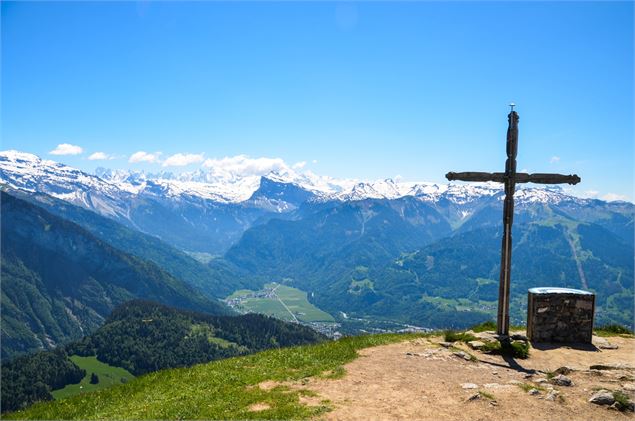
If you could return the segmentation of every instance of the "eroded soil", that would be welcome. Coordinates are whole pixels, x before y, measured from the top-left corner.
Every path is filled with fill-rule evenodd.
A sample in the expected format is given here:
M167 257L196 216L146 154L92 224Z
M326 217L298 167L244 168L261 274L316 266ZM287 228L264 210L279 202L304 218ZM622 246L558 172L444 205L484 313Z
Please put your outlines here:
M627 364L635 368L635 339L615 337L608 340L620 348L607 350L595 348L578 349L563 347L548 349L532 349L530 359L508 359L471 350L463 344L456 345L477 357L478 361L468 361L455 355L453 349L438 345L442 338L432 337L361 350L359 358L345 366L346 372L344 378L333 380L313 378L289 385L294 388L310 390L317 393L316 397L304 400L307 405L328 400L333 410L323 415L323 419L334 420L410 419L437 420L618 420L634 419L633 413L624 413L587 402L595 389L625 390L634 399L635 373L633 369L589 371L591 364ZM545 372L554 370L565 365L577 369L568 375L574 382L573 386L558 386L548 383ZM538 393L532 396L519 383L537 388ZM557 391L558 397L548 401L547 396L552 389Z

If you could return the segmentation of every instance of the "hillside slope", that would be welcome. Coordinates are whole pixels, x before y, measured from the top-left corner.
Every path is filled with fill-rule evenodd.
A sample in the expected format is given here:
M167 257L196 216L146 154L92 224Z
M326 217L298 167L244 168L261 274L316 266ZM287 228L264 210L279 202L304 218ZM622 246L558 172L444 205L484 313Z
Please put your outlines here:
M635 339L629 338L608 338L620 348L598 352L569 348L531 349L530 359L518 360L477 353L471 362L454 354L456 348L441 347L439 336L407 335L386 335L352 337L316 345L266 351L258 354L199 365L186 369L167 370L144 376L122 386L57 402L37 404L25 411L9 414L11 418L24 419L291 419L318 417L322 419L431 419L448 420L481 419L503 420L512 418L525 420L544 419L628 419L628 415L588 403L594 387L622 390L632 399L631 384L634 368L589 371L592 364L634 364ZM573 367L573 386L550 385L546 372L554 370L566 362ZM552 389L555 400L546 399ZM526 392L536 387L537 395ZM617 380L621 375L631 380Z
M134 300L125 303L115 309L98 330L76 342L58 347L54 350L22 356L2 364L1 376L2 394L2 412L21 409L37 401L54 399L64 387L63 396L70 396L87 391L79 382L84 377L89 378L91 365L98 366L112 374L123 372L129 377L168 368L185 367L229 357L248 354L267 349L315 343L325 340L324 336L302 325L288 323L262 315L252 314L237 316L214 316L202 313L182 310L143 300ZM95 363L84 365L86 372L73 363L91 360ZM121 377L112 377L110 383L119 384ZM108 387L100 381L98 386L93 386L88 389Z
M478 210L473 219L464 223L472 228L452 232L436 210L410 198L389 201L365 200L327 208L295 221L274 220L248 230L225 257L233 263L251 272L254 278L266 275L272 280L289 282L293 286L309 292L312 303L336 316L342 312L354 317L386 318L432 328L461 328L492 318L496 310L500 257L500 212L496 213L496 224L491 219L494 205ZM633 248L629 243L600 224L579 222L562 211L536 205L515 224L513 229L512 316L514 323L524 323L527 289L536 286L555 286L579 288L594 291L598 297L598 320L601 324L618 323L632 326L634 289ZM619 220L628 227L628 220Z
M197 288L211 297L222 298L239 289L252 286L243 276L240 269L221 259L214 259L208 264L201 263L188 255L156 237L142 232L86 209L46 194L25 192L17 190L10 190L11 194L22 199L29 201L55 215L79 225L101 240L116 248L139 258L152 262L171 275Z
M133 298L146 298L183 308L218 314L229 313L225 306L206 297L191 287L162 270L156 265L125 253L108 245L77 225L53 215L41 208L2 192L1 200L2 258L2 358L33 350L51 348L60 343L78 338L96 329L115 306Z

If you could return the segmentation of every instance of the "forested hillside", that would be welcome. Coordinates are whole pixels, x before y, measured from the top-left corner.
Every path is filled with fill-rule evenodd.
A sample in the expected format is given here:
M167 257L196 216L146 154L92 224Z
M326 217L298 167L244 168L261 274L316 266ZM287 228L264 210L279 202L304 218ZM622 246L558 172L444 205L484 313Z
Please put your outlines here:
M51 391L78 382L87 374L66 357L71 355L96 356L99 361L128 370L135 375L139 375L167 368L184 367L229 357L247 354L266 349L308 344L326 340L324 336L302 325L288 323L262 315L252 314L240 316L214 316L202 313L181 310L150 301L134 300L117 307L98 330L80 340L50 351L19 357L2 365L2 411L20 409L36 401L52 399Z
M274 280L284 280L291 285L306 291L317 306L333 314L341 313L361 317L389 318L428 327L462 327L492 318L496 309L500 256L500 210L490 201L475 211L475 215L452 232L438 220L440 215L431 208L426 215L421 207L417 207L421 227L414 226L405 212L394 212L396 200L389 203L367 200L328 208L295 221L274 220L247 231L239 243L227 253L227 259L259 276L264 273ZM597 324L616 323L633 325L633 249L631 244L613 232L620 227L625 232L632 232L632 218L617 211L604 218L605 209L601 209L593 216L587 213L584 219L596 219L598 223L582 223L558 207L525 204L513 231L512 316L515 323L524 323L527 289L536 286L564 286L595 291L598 297Z
M18 353L51 348L58 344L82 337L99 327L115 306L133 298L152 299L179 307L225 315L229 310L219 302L211 299L164 271L155 264L138 258L110 246L79 226L56 216L32 204L2 192L1 226L2 230L2 359Z
M45 194L25 192L15 190L10 193L25 200L29 201L55 215L75 223L91 233L96 237L114 247L127 253L153 263L176 278L190 284L213 298L221 298L227 296L236 289L252 287L242 270L221 258L212 259L208 264L201 263L180 250L172 246L155 236L149 235L91 211Z

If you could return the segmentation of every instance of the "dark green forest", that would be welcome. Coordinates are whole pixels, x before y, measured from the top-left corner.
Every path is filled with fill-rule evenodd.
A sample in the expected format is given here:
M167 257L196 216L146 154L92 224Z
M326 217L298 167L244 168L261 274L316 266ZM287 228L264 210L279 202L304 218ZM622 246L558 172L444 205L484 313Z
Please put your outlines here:
M52 400L51 390L61 388L68 384L77 383L85 376L86 372L67 358L68 356L64 348L61 347L51 351L43 351L28 355L18 357L8 362L3 362L1 368L1 408L2 412L24 408L35 402L45 400Z
M185 367L214 360L257 352L265 349L307 344L323 341L325 337L305 326L288 323L262 315L254 314L239 316L217 316L172 308L155 302L135 300L123 304L116 308L97 331L77 341L55 349L19 357L2 364L1 378L2 388L2 411L10 411L22 408L36 401L52 399L51 391L72 383L78 383L86 373L66 357L71 355L96 356L98 360L114 366L122 367L137 375L168 368Z

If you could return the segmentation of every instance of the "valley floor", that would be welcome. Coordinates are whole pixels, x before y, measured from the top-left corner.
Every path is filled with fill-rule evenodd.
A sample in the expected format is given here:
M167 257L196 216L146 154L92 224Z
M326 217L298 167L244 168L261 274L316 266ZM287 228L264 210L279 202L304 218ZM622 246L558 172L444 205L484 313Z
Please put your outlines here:
M635 340L631 338L610 337L610 343L618 345L619 349L589 350L563 348L531 349L530 359L505 361L502 357L470 351L479 361L470 361L457 357L452 350L439 345L440 337L429 337L360 350L360 357L345 366L346 375L338 380L313 378L287 385L294 389L307 389L316 393L313 397L304 396L299 399L307 405L314 405L329 400L333 409L319 418L330 420L408 419L439 420L579 420L634 419L633 413L613 410L587 402L595 389L602 388L613 390L634 390ZM552 371L566 365L576 370L567 375L573 381L573 386L554 386L543 380L547 377L540 372L530 375L533 370ZM628 364L632 369L620 370L588 370L594 364ZM551 387L560 397L553 400L546 399ZM261 388L271 388L274 383L263 383ZM538 393L532 396L528 390L535 387ZM480 392L479 398L469 400Z

